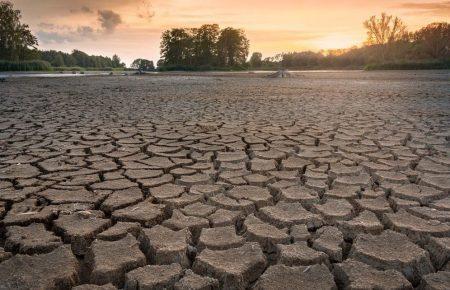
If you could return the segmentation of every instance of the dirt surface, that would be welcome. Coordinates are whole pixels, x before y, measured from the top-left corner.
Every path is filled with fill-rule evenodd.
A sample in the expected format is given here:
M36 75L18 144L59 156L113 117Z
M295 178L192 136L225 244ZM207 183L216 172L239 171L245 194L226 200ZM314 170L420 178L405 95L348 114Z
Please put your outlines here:
M72 78L10 78L0 85L0 289L128 289L380 289L450 289L450 71L404 72L353 72L294 72L287 78L266 78L264 73L209 73L132 76L91 76Z

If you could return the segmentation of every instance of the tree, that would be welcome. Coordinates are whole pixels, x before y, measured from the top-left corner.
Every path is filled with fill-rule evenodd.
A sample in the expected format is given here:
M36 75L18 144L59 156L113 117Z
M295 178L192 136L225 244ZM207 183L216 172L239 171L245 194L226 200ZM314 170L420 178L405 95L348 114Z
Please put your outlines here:
M394 17L385 13L382 13L379 19L373 16L368 20L364 22L364 26L367 30L367 39L365 44L369 46L374 46L376 54L375 60L383 62L386 60L387 55L389 55L391 59L396 59L398 56L403 54L409 45L409 35L404 24L398 17Z
M368 20L364 22L364 26L367 30L367 37L366 44L371 45L382 45L404 39L407 34L406 27L403 23L398 17L394 17L383 12L378 20L374 15Z
M200 28L192 30L193 34L193 44L194 64L199 66L206 65L215 65L217 53L217 41L219 36L220 30L218 24L204 24Z
M117 54L114 54L112 58L112 67L115 68L120 68L125 67L125 64L121 62L121 60Z
M249 42L245 35L244 30L236 29L229 27L222 30L221 31L217 44L218 56L219 65L228 66L241 65L245 63L248 55L249 46Z
M76 65L82 67L88 67L89 65L89 56L85 53L81 51L77 50L73 50L72 55L72 56L76 61Z
M450 56L450 23L432 23L414 33L414 38L418 43L423 51L427 54L433 58L444 58Z
M251 57L249 63L250 61L250 66L254 68L258 68L261 67L262 63L262 53L258 52L254 52Z
M131 63L131 68L133 68L142 71L151 71L155 69L153 61L148 60L139 58L139 59L134 60L132 64Z
M165 65L177 65L181 66L186 65L191 65L193 56L193 46L192 31L188 29L180 28L176 28L169 30L165 31L162 36L161 47L161 55Z
M51 63L52 66L57 67L61 67L65 66L63 55L58 53L55 58Z
M36 37L30 32L29 26L20 22L21 16L20 10L14 10L12 3L5 1L0 1L0 59L13 60L17 60L24 59L29 52L30 49L35 49L38 43Z

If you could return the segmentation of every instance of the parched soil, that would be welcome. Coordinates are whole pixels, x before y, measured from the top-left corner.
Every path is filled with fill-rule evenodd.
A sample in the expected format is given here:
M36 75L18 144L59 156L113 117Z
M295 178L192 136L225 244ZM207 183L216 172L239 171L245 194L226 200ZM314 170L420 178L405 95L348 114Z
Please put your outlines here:
M288 78L265 78L263 73L236 73L160 74L141 76L101 76L38 78L9 78L0 85L0 289L264 289L445 289L450 289L450 71L376 72L295 72Z

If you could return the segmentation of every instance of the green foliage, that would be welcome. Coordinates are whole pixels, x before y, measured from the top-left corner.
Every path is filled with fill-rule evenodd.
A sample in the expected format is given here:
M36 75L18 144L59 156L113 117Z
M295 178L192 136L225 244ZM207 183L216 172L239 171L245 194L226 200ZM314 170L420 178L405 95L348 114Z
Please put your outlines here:
M260 68L262 65L262 53L258 52L254 52L251 57L249 62L250 66L250 67L255 68Z
M113 68L121 68L125 67L125 64L121 62L121 60L118 55L114 54L112 58L112 62L111 63ZM97 67L96 65L95 67Z
M29 59L29 57L33 55L33 50L38 43L36 37L31 32L28 25L20 23L21 15L21 11L13 9L12 3L7 1L0 1L0 59L15 61L22 59Z
M46 61L50 62L53 66L58 67L77 67L88 68L96 70L111 70L112 68L116 68L121 69L125 68L125 64L121 63L120 59L117 55L112 58L101 56L89 55L83 52L78 50L74 50L71 54L58 51L50 50L48 51L42 51L38 53L40 54L39 58Z
M450 23L432 23L414 33L413 37L419 48L423 53L427 54L427 56L438 59L441 58L446 58L450 57Z
M218 24L207 24L195 29L176 28L166 31L162 34L161 45L161 60L157 62L159 70L189 70L230 68L245 64L248 53L248 49L249 43L243 31L231 27L220 30Z
M192 41L193 49L194 65L199 66L212 66L216 65L217 61L217 42L220 34L220 30L218 24L207 24L200 27L192 30L192 35L193 39Z
M401 25L401 20L384 15L384 19L376 21L374 17L371 18L375 25L375 30L382 28L376 28L381 22L385 25L391 25L391 28L384 28L391 32L377 32L381 41L377 44L367 44L359 48L355 47L347 49L332 50L317 52L310 51L287 53L263 60L262 69L270 68L277 69L282 67L288 69L352 69L356 68L377 69L444 69L448 68L448 59L450 59L450 25L447 23L433 23L413 33L405 34L405 28L399 28ZM368 34L372 35L374 33L368 30Z
M155 69L153 61L148 60L139 58L139 59L134 60L132 64L131 63L131 68L136 69L142 71L152 71Z
M0 60L0 71L51 71L52 69L51 65L48 62L40 60L26 61L14 61Z
M218 54L218 61L219 65L224 66L230 66L241 65L245 63L249 52L249 42L245 35L243 30L227 27L221 31L217 44Z
M178 28L165 31L162 35L161 46L161 50L162 64L166 66L187 66L192 65L193 59L193 43L192 30L188 29Z

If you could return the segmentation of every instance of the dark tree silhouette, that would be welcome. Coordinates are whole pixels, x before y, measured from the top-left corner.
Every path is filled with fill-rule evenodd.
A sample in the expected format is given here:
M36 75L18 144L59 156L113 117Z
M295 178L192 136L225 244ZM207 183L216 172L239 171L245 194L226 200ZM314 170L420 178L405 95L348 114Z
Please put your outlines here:
M165 66L166 65L177 65L181 66L186 65L190 65L192 62L192 50L193 42L191 33L189 30L181 28L176 28L169 30L165 31L162 36L161 47L161 55Z
M28 25L20 23L21 15L20 10L15 10L11 2L5 1L0 1L0 59L11 60L15 60L23 59L30 53L30 49L35 49L38 44L37 38L31 33Z
M200 27L192 30L193 38L193 47L194 63L196 66L215 65L217 61L217 42L220 32L219 26L216 24L207 24Z
M258 52L254 52L251 57L249 62L251 67L254 68L260 68L262 64L262 53Z
M248 54L249 43L243 31L231 27L220 30L218 24L207 24L197 28L190 29L180 28L176 28L166 31L162 34L161 47L161 59L158 63L158 68L173 69L202 69L218 67L231 67L237 65L244 65Z
M364 26L367 30L367 37L366 44L371 45L382 45L400 40L404 38L407 34L406 27L400 19L396 17L382 13L379 19L374 16L370 17L370 19L364 22Z
M423 51L428 55L433 58L446 58L450 57L450 23L432 23L414 33L414 38L418 43Z
M379 54L380 61L385 61L388 52L394 52L394 49L400 50L402 47L398 45L402 40L406 42L409 40L409 35L406 30L406 27L400 19L400 18L389 15L382 13L380 17L376 19L376 15L371 17L363 23L365 28L367 29L367 36L366 45L373 45L377 46L377 50Z
M132 68L142 71L151 71L155 69L153 61L148 60L139 58L139 59L134 60L131 65L131 69Z
M120 68L125 67L125 64L121 63L118 57L113 63L113 59L109 57L101 56L89 55L79 50L74 50L71 54L59 51L50 50L48 51L43 51L39 52L40 59L49 62L52 66L57 67L78 67L96 69L101 69ZM117 68L117 63L119 65Z
M115 68L122 68L126 66L125 63L122 63L120 57L116 54L114 54L112 58L112 67Z
M237 29L230 27L221 30L217 45L218 49L218 54L219 64L224 66L228 66L241 65L245 63L248 55L249 46L249 42L245 35L244 30Z

